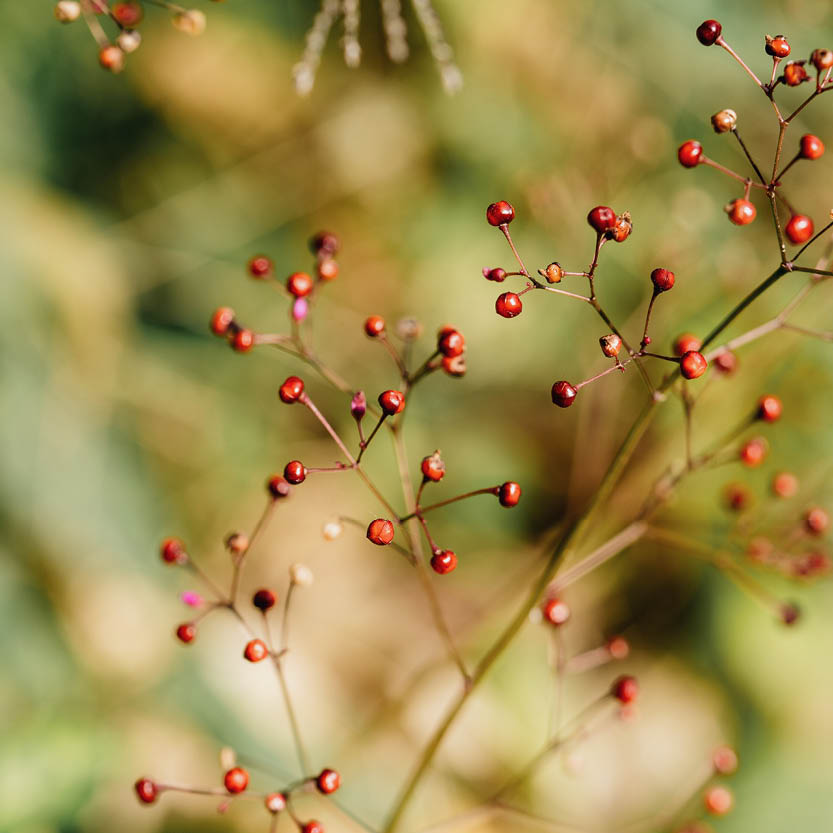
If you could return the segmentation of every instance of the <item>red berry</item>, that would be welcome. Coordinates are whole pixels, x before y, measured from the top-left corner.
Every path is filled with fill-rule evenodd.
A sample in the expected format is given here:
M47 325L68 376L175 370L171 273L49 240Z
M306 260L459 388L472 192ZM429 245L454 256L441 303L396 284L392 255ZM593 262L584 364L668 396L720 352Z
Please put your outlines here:
M303 824L300 828L300 833L325 833L323 825L319 822L315 820L311 820Z
M197 632L195 625L188 623L183 623L176 628L176 635L179 640L184 643L187 644L191 643L195 639Z
M587 220L589 224L597 233L602 234L614 228L617 218L615 212L610 207L604 206L596 206L588 213Z
M613 227L605 233L607 238L619 243L624 242L631 234L633 227L631 216L629 212L625 212L621 215L617 216Z
M305 297L310 294L314 286L312 278L306 272L297 272L290 275L287 279L287 288L290 293L297 298Z
M833 67L833 51L826 49L817 49L813 51L810 59L816 69L820 72L824 71Z
M286 808L287 804L287 799L286 794L279 792L268 793L264 800L264 804L269 812L276 813L280 812Z
M702 147L700 143L694 140L688 140L681 145L678 150L678 159L681 165L687 168L692 168L696 166L700 163L702 155Z
M810 534L815 535L822 535L826 530L829 525L829 516L822 508L814 507L809 510L805 513L804 520L805 527Z
M556 598L552 598L545 603L542 609L543 616L551 624L557 626L563 625L570 618L571 612L566 603L561 600Z
M377 315L372 315L367 318L364 324L364 328L366 335L372 338L375 338L381 335L385 332L385 319Z
M266 486L269 493L273 499L277 499L286 497L290 494L291 490L290 484L282 477L278 475L273 475L268 480Z
M729 789L721 785L710 787L704 794L703 800L706 809L710 814L721 816L726 814L732 809L734 802L733 795Z
M442 369L449 375L455 377L460 377L466 374L466 365L465 358L462 354L461 356L451 357L442 357Z
M790 242L796 245L804 243L812 237L814 230L814 225L812 220L807 215L793 215L787 223L784 230Z
M805 134L800 141L800 154L803 159L814 160L820 158L824 153L824 145L820 138L812 134Z
M430 563L433 570L440 575L444 575L450 573L456 568L458 561L456 554L450 550L437 550L432 556Z
M255 663L259 662L266 658L269 654L268 648L263 640L255 638L249 641L246 645L243 654L244 658L250 662Z
M754 205L751 201L739 198L732 201L724 207L730 221L734 224L740 226L747 225L754 221L756 214L756 209Z
M102 68L114 73L118 73L122 71L124 67L124 52L117 46L110 45L102 47L99 53L99 62Z
M798 479L794 474L787 472L780 472L774 476L771 487L773 492L777 497L786 498L794 496L798 492L799 483Z
M761 437L756 437L746 442L742 447L740 453L741 462L750 467L754 467L760 465L765 458L768 452L768 446L765 439Z
M139 801L145 804L150 804L155 802L158 796L158 789L156 784L151 780L147 778L140 778L135 782L134 787Z
M674 343L673 348L675 355L681 356L690 351L700 351L701 343L697 337L690 333L684 333L677 337Z
M789 86L797 86L804 82L809 80L809 76L803 65L804 61L790 62L785 65L783 75L784 82Z
M630 650L630 646L626 638L619 636L613 636L608 642L606 647L611 657L616 660L624 660L629 654Z
M235 333L231 341L231 345L234 350L238 352L247 352L251 350L254 345L255 336L252 331L244 328L242 328Z
M675 274L669 270L662 268L656 268L651 273L651 280L657 292L662 292L670 290L674 286L675 280Z
M183 564L189 559L183 542L179 538L171 537L163 540L160 549L162 560L169 564Z
M453 358L462 354L465 350L465 340L462 334L458 331L452 329L441 334L438 340L438 349L441 354L448 358Z
M488 280L496 282L503 282L506 277L506 271L502 268L497 267L490 269L487 268L483 270L484 277Z
M255 607L264 612L272 608L277 603L277 597L275 592L267 588L263 588L256 591L252 598L252 602Z
M771 423L776 421L780 418L782 411L782 405L781 400L776 396L772 395L768 395L760 398L757 415L758 419Z
M728 350L727 350L715 356L713 363L717 370L724 374L728 375L734 372L737 366L737 358L735 354Z
M111 6L111 13L114 19L122 26L129 29L134 27L140 23L143 18L143 9L140 3L133 0L130 2L120 2L116 3Z
M511 481L507 481L500 486L498 492L499 503L503 506L509 508L516 506L521 498L521 488L519 484Z
M695 350L689 350L681 357L680 364L681 373L683 377L690 380L700 377L706 371L708 364L704 356L699 352Z
M489 205L486 211L486 217L489 224L493 226L499 226L510 223L514 218L514 210L511 204L505 201L499 201Z
M713 752L712 761L716 773L724 775L731 775L738 769L738 758L736 752L730 746L720 746Z
M624 704L628 704L634 701L638 695L639 689L637 680L633 676L625 675L615 680L611 688L611 695Z
M577 389L567 381L562 380L554 383L552 387L551 394L553 403L564 409L572 405L577 395Z
M444 476L446 472L445 464L441 457L439 451L435 451L432 455L424 457L421 464L421 469L424 479L428 481L439 482Z
M740 484L730 484L726 490L725 497L728 508L734 511L742 511L748 505L750 498L750 494L744 485Z
M284 477L289 484L296 485L302 483L306 479L307 471L303 464L300 461L294 460L286 464L284 471Z
M522 312L522 302L520 298L516 293L511 292L507 292L502 294L497 298L495 306L496 312L503 317L508 318L514 318Z
M319 262L317 266L317 274L320 280L325 281L331 281L338 277L339 272L339 268L337 263L334 259L330 258Z
M334 792L339 788L341 781L339 773L332 769L324 768L316 778L316 786L319 791L324 794L330 794Z
M380 546L390 544L394 537L394 527L391 521L384 519L376 519L369 524L366 535L369 540L373 543Z
M236 794L243 792L247 788L249 781L249 776L247 771L241 767L234 767L225 773L224 778L224 786L229 793Z
M722 26L717 20L709 19L700 24L696 31L696 36L700 43L706 46L710 46L714 44L720 36L722 32Z
M383 412L387 416L392 416L401 412L405 406L405 397L402 392L395 390L388 390L379 395L378 400Z
M264 255L257 255L248 260L247 269L250 275L255 278L261 279L269 277L272 273L274 268L272 260L268 257Z
M765 49L766 53L774 57L781 59L785 58L790 54L791 49L785 35L778 35L774 37L766 36Z
M304 392L304 384L303 380L296 376L289 376L279 388L279 396L282 402L289 404L297 402Z
M218 336L226 336L234 322L235 313L233 309L229 307L220 307L215 310L212 316L210 324L210 328L213 333Z
M322 231L313 236L309 242L309 246L313 254L331 257L337 253L340 247L340 242L338 237L334 234L330 232Z

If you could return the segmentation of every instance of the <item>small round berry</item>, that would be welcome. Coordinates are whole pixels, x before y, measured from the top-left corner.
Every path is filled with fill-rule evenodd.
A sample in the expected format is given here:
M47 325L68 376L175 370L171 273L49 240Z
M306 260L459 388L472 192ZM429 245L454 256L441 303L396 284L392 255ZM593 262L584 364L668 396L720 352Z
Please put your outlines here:
M135 52L141 44L142 40L140 33L137 30L125 29L117 36L116 41L117 45L121 48L124 53L129 54Z
M566 408L572 405L577 395L577 389L567 381L562 380L554 383L551 392L552 402L562 408Z
M183 32L191 36L198 36L203 33L206 27L206 15L200 10L191 9L175 13L171 20L173 26Z
M339 239L334 233L323 231L313 236L309 242L309 247L313 254L328 257L333 257L338 251L340 247L340 243Z
M273 274L274 265L271 259L265 255L255 255L247 262L247 270L251 277L259 279L264 279L269 277Z
M124 68L124 53L118 46L112 45L108 45L101 48L98 56L101 67L113 73L120 73Z
M504 507L509 508L516 506L519 502L521 497L521 488L518 483L511 481L507 481L500 485L498 492L498 497L500 505Z
M231 341L231 346L235 351L244 353L249 351L254 347L255 335L250 329L241 328L235 332Z
M505 280L507 273L503 268L500 267L490 268L483 268L483 274L486 279L491 281L500 283Z
M729 132L735 129L737 124L737 114L734 110L728 109L724 109L712 115L711 122L714 131L719 134Z
M824 510L818 507L814 507L806 512L804 518L804 524L806 529L810 534L819 536L825 532L829 525L829 516Z
M227 549L234 555L238 556L244 553L248 550L250 542L248 536L243 533L237 532L232 532L226 536L224 543Z
M314 575L311 569L307 566L301 563L295 563L289 567L290 580L292 584L302 587L308 587L312 585L314 581Z
M456 568L458 561L456 554L451 550L436 550L432 556L430 563L433 570L440 575L444 575L450 573Z
M141 4L135 0L130 0L127 2L119 2L112 5L110 10L113 18L123 27L132 28L139 24L143 18L144 14Z
M343 531L343 525L339 519L327 521L322 528L322 536L327 541L333 541L339 538Z
M783 73L783 80L789 86L797 86L806 81L809 81L809 76L803 65L804 61L790 62L785 65Z
M696 167L700 163L702 155L702 147L700 143L694 140L688 140L681 145L678 150L678 160L683 167L690 168Z
M140 778L135 782L134 787L135 791L140 802L147 804L151 804L155 802L158 796L159 791L157 785L151 780L147 778Z
M761 464L767 455L768 451L768 445L765 439L761 437L756 437L748 441L741 447L740 454L740 458L741 462L749 467L755 467Z
M298 401L304 392L304 384L303 380L296 376L289 376L279 388L279 397L281 401L287 404L292 404Z
M386 416L392 416L400 413L405 408L405 397L402 392L395 390L388 390L380 394L378 398L379 405Z
M287 289L291 294L297 298L305 297L311 293L314 286L313 281L309 274L302 272L297 272L290 275L287 279Z
M590 226L599 234L603 234L614 228L617 219L614 211L609 207L600 205L595 207L588 213L587 220Z
M486 211L486 217L489 224L496 227L510 223L514 218L515 214L514 209L511 204L505 201L499 201L489 205Z
M606 647L611 657L616 660L623 660L630 654L630 646L628 641L625 637L619 636L613 636L607 643Z
M379 546L390 544L394 537L394 527L391 521L384 519L375 519L369 524L366 535L371 542Z
M673 348L675 355L682 357L686 353L690 351L699 351L702 342L694 335L690 333L684 333L677 337L674 343Z
M621 338L617 335L612 333L604 336L599 339L599 344L604 355L609 358L613 358L617 356L621 350L622 346Z
M325 833L323 825L319 822L315 820L310 820L301 825L300 829L300 833Z
M341 781L339 773L335 770L329 768L325 768L320 772L315 781L317 789L324 794L331 794L339 788Z
M188 557L184 543L178 538L170 537L163 540L160 549L160 554L163 561L169 564L182 564L188 561Z
M784 624L790 626L794 625L799 620L801 613L797 605L790 603L783 603L779 609L779 616Z
M286 497L291 493L291 486L284 477L277 475L272 475L268 480L266 486L271 497L275 500Z
M78 0L59 0L54 7L54 15L57 20L62 23L69 23L75 21L80 17L82 9Z
M713 45L721 35L722 31L722 26L717 20L709 19L700 24L696 30L696 35L698 40L702 45L709 46Z
M453 357L442 357L442 368L447 375L454 377L460 377L466 374L466 363L464 355Z
M256 591L252 598L253 606L264 612L272 608L277 603L277 596L275 592L267 588L263 588Z
M565 624L570 617L571 613L570 609L565 602L556 598L552 598L545 603L542 609L543 616L549 623L555 626L559 626Z
M234 310L229 307L218 307L213 314L210 323L210 328L213 333L218 336L226 336L233 324L235 316Z
M616 679L612 685L610 692L612 696L624 704L628 704L632 702L637 698L639 691L638 682L633 676L625 675Z
M421 470L423 477L426 481L439 482L444 476L446 472L446 466L442 459L439 451L435 451L432 455L424 457L421 463Z
M267 810L272 813L277 813L283 811L287 805L287 798L285 794L280 792L274 792L269 794L264 798L264 803Z
M650 278L657 292L662 292L670 290L675 285L675 275L672 271L662 268L656 268L651 273Z
M438 342L438 350L444 357L453 358L459 356L465 351L465 340L462 334L456 330L452 329L441 333Z
M521 298L515 293L511 292L507 292L502 294L497 298L495 306L496 312L501 316L505 318L514 318L522 312L522 303Z
M713 363L717 370L726 375L732 374L737 369L737 356L732 352L727 350L715 356Z
M724 745L715 749L712 755L712 761L715 772L722 775L730 775L737 771L738 765L738 757L735 751L732 747Z
M756 209L753 203L746 199L738 198L728 203L724 208L729 220L735 225L740 226L744 226L753 222L756 217Z
M691 380L702 376L707 370L708 364L704 356L699 352L695 350L690 350L683 355L680 360L680 370L684 378Z
M746 487L742 484L731 484L726 488L725 495L726 504L728 508L734 511L739 512L746 508L750 501L750 494Z
M548 265L544 271L544 276L549 283L560 283L563 277L564 271L558 262L553 262Z
M176 635L179 640L185 644L193 642L196 637L197 631L195 625L191 623L183 623L176 628Z
M774 476L771 484L771 488L774 495L781 498L788 498L793 496L797 493L799 486L798 478L793 474L789 472L779 472Z
M247 788L249 781L249 776L247 771L241 767L233 767L226 772L224 776L224 785L226 790L232 794L237 794L241 793Z
M800 156L805 159L811 160L815 160L821 157L824 153L824 145L820 138L812 134L804 134L800 140Z
M826 49L817 49L813 51L810 59L814 67L820 72L824 71L833 67L833 51Z
M376 315L371 315L365 321L364 326L364 330L367 336L373 338L377 338L385 332L386 325L383 317Z
M303 464L300 461L294 460L286 464L284 471L284 477L289 484L296 485L302 483L306 479L307 471Z
M319 262L317 266L317 274L320 280L327 282L336 279L339 273L338 263L333 258L329 258Z
M757 418L769 423L773 423L779 419L782 413L782 402L777 396L771 395L766 395L761 398L758 405Z
M798 214L792 216L785 226L784 231L790 242L796 245L807 242L812 237L814 230L814 225L812 219L805 215Z
M626 211L621 215L617 216L612 228L607 230L605 234L606 238L618 243L624 242L630 235L633 229L633 225L630 213Z
M249 641L246 645L243 654L245 659L252 663L256 663L261 661L269 655L269 651L267 645L260 639L256 638Z
M705 791L703 798L705 807L708 812L714 815L721 816L726 814L732 809L734 802L733 795L729 789L721 785L711 787Z
M785 58L790 55L791 49L787 40L786 36L782 35L771 37L767 35L765 38L765 50L768 55L781 59Z

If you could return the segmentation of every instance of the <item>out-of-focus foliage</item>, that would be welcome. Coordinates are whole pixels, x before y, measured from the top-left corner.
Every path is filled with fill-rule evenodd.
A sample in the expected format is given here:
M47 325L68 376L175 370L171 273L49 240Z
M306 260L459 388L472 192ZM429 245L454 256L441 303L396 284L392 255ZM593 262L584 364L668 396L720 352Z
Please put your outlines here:
M210 9L205 36L187 40L159 16L148 17L144 44L121 77L101 72L83 25L58 26L45 2L3 3L0 12L0 228L2 397L0 676L0 828L15 832L261 830L262 810L244 805L215 820L203 799L168 796L153 810L137 807L130 785L143 772L174 782L218 783L217 749L232 744L250 763L260 786L293 772L292 748L274 678L263 666L239 667L243 634L217 616L189 649L173 643L172 626L187 617L175 595L192 584L161 566L155 551L164 534L179 534L215 577L228 574L221 537L233 528L250 528L262 507L264 478L292 457L327 466L335 452L308 414L278 406L275 387L294 366L277 353L234 354L206 331L212 308L227 302L255 329L283 331L287 305L274 291L245 279L242 264L257 250L273 255L280 275L309 265L305 238L323 226L342 236L341 273L316 307L318 351L356 385L375 392L396 381L386 355L360 333L366 314L415 315L426 323L425 352L435 328L450 321L467 335L469 373L464 379L431 378L409 403L407 440L413 462L439 446L450 469L438 496L514 478L524 486L524 501L510 513L483 499L436 518L435 534L460 554L459 570L436 584L449 618L471 656L483 651L537 566L539 537L589 496L644 395L637 375L607 377L565 413L548 403L554 378L582 379L603 368L592 312L554 297L531 297L520 320L494 316L495 287L480 276L482 266L509 265L505 243L483 220L485 204L502 197L516 205L515 239L528 261L584 269L593 245L584 215L597 202L632 211L635 229L628 243L604 250L597 289L613 313L636 334L653 266L674 268L678 284L656 309L654 334L665 342L682 330L702 331L775 266L777 253L764 205L750 228L731 227L721 206L740 191L712 170L683 171L673 159L677 143L696 136L717 160L742 167L736 146L709 128L710 113L730 106L752 151L768 158L777 133L770 107L723 51L699 47L692 30L705 17L718 15L733 46L764 72L763 35L787 32L799 58L833 42L831 7L821 0L737 2L727 8L688 2L573 3L527 0L438 3L466 81L462 93L448 100L418 39L411 63L395 68L384 59L377 20L366 15L362 68L348 71L331 43L310 98L295 97L290 74L317 3L230 0ZM719 823L722 831L822 830L833 815L833 682L831 589L765 580L777 595L799 599L806 617L789 631L722 577L678 553L644 544L570 591L569 650L583 650L622 628L636 647L627 665L643 678L639 722L600 731L581 747L583 762L557 757L527 792L529 807L582 829L614 831L667 808L720 740L736 742L742 760L734 814ZM351 533L326 545L318 531L334 509L368 519L377 509L358 482L342 475L303 484L253 556L246 584L284 587L287 565L303 559L318 576L293 611L293 650L288 670L314 760L343 770L343 802L374 822L383 816L454 687L423 600L408 568ZM749 482L762 520L780 511L785 525L811 501L832 508L831 346L782 333L743 350L735 378L709 381L694 433L698 442L723 432L765 391L783 397L786 416L770 430L772 457L760 471L728 467L692 479L670 512L702 541L721 543L729 524L720 496L730 478ZM413 808L413 830L452 813L498 785L541 744L552 685L543 630L530 627L465 713ZM666 407L597 533L611 532L683 443L679 408ZM790 198L821 225L832 204L831 156L794 168ZM609 668L567 682L563 710L572 715L607 684ZM781 467L798 472L803 490L793 505L776 509L768 496L768 477ZM797 285L791 277L747 313L734 331L775 314ZM795 129L833 142L831 102L824 96ZM344 400L309 373L310 390L336 423L350 428ZM368 454L369 466L391 494L398 488L385 438ZM830 295L821 291L801 323L829 328ZM347 824L310 798L306 807L336 832Z

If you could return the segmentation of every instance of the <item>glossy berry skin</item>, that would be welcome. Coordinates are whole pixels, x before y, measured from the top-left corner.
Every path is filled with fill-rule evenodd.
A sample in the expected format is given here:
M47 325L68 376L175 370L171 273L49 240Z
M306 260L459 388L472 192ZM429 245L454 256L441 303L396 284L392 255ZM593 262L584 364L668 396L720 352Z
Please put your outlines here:
M507 292L500 295L496 300L495 309L498 314L505 318L513 318L520 314L523 308L521 298L515 293L511 292Z
M210 323L210 328L213 333L218 336L223 337L227 335L234 322L235 314L233 309L229 307L218 307L213 314Z
M670 290L675 285L675 275L672 271L662 268L656 268L651 273L650 278L657 292L662 292Z
M252 278L263 279L270 277L273 272L273 263L271 259L264 255L256 255L249 260L246 268Z
M699 352L694 350L690 350L681 357L680 364L681 375L685 378L691 380L699 377L703 375L707 369L708 364L704 356Z
M782 401L776 396L772 395L768 395L761 398L758 405L757 418L769 423L773 423L779 419L782 413Z
M402 392L395 390L389 390L382 393L378 398L379 404L385 416L393 416L400 413L405 408L405 397Z
M631 234L633 227L631 216L627 211L624 214L617 217L612 228L605 233L606 238L618 243L624 242Z
M562 408L570 407L574 403L578 390L567 381L562 380L554 383L551 391L551 395L553 403Z
M740 198L734 200L727 204L725 210L730 221L735 225L740 226L744 226L753 222L756 217L756 209L754 205L751 201Z
M812 220L808 216L799 214L792 216L785 226L784 231L790 242L796 245L802 244L806 242L812 237L814 230L814 225Z
M303 380L296 376L289 376L279 388L279 397L281 401L287 404L292 404L298 401L304 392L304 384Z
M274 591L267 588L263 588L256 591L252 598L253 606L264 612L274 607L277 601L277 597Z
M544 271L544 275L548 283L560 283L563 277L564 271L558 262L553 262L548 265Z
M271 497L275 500L286 497L290 494L291 490L290 484L284 478L279 475L273 475L267 482L266 487Z
M790 62L784 66L783 77L784 83L790 86L797 86L806 81L809 81L809 76L804 67L802 62Z
M234 335L230 343L233 349L237 352L245 353L250 351L254 345L255 335L251 330L243 328L238 330Z
M495 268L483 270L484 277L488 280L500 283L504 281L506 277L506 270L500 267L495 267Z
M587 220L589 224L598 234L602 234L614 228L617 218L615 212L610 207L604 206L596 206L588 213Z
M720 816L727 814L732 809L734 802L733 796L730 790L723 786L719 785L708 788L704 794L703 800L705 808L710 814Z
M151 804L155 802L158 796L158 789L156 784L151 780L147 778L139 778L134 785L134 789L140 802L144 804Z
M119 47L110 45L102 47L98 54L99 62L102 68L114 73L118 73L122 71L124 67L124 53Z
M445 464L438 451L433 454L425 457L421 463L421 470L423 477L426 481L439 482L445 476L446 470Z
M728 132L735 129L737 124L737 114L734 110L728 109L724 109L714 114L711 118L712 127L716 133L721 134Z
M280 792L274 792L267 795L264 800L264 804L267 810L272 813L278 813L285 809L287 805L287 798L285 794Z
M782 59L790 55L791 49L786 37L782 35L778 35L772 38L767 38L765 46L765 50L768 55Z
M812 134L806 134L801 137L800 144L800 156L805 159L811 160L815 160L821 157L824 153L824 145L820 138Z
M712 757L712 762L716 773L723 775L730 775L737 771L738 765L738 758L736 752L730 746L721 746L714 751Z
M681 356L690 351L698 351L701 346L701 342L697 337L690 333L684 333L677 337L673 346L675 355Z
M443 575L450 573L456 568L458 561L456 554L450 550L438 550L432 556L430 563L432 569L438 574Z
M252 663L256 663L261 661L269 655L269 650L263 640L255 638L249 641L246 645L243 654L245 659Z
M511 481L502 483L498 490L498 497L500 505L504 507L509 508L516 506L519 502L521 497L521 488L519 484Z
M542 613L547 622L555 626L560 626L566 623L570 617L571 612L568 606L562 600L555 598L551 598L545 603L542 609Z
M690 168L696 167L700 163L702 155L702 147L700 143L694 140L688 140L681 145L678 150L678 160L683 167Z
M232 794L238 794L243 792L247 788L249 781L249 776L247 771L241 767L233 767L224 774L224 785L226 790Z
M323 825L319 822L315 820L311 820L304 823L300 828L300 833L325 833Z
M320 261L317 266L317 274L319 279L325 282L335 280L339 273L338 263L332 258Z
M298 298L305 297L310 294L314 286L313 281L309 274L302 272L297 272L290 275L287 279L287 289L294 297Z
M341 781L339 773L333 769L325 768L321 772L316 779L316 788L323 794L331 794L339 788Z
M190 623L183 623L176 628L176 635L179 640L185 644L190 644L196 637L196 627Z
M499 201L489 205L486 211L486 217L489 224L496 227L510 223L514 219L515 213L511 204L505 201Z
M394 527L391 521L384 519L375 519L369 524L366 535L371 542L379 546L383 546L391 543L394 537Z
M827 529L829 525L829 516L823 509L816 507L807 511L804 517L804 524L807 531L813 535L822 535Z
M638 682L633 676L625 675L615 680L611 688L611 695L622 703L627 704L631 703L637 698L639 691Z
M303 482L306 478L307 471L304 466L300 461L295 460L286 464L284 471L284 477L291 485L297 485Z
M748 440L742 447L740 453L741 462L748 467L755 467L761 464L767 456L768 448L766 441L760 437Z
M179 538L171 537L163 540L160 549L160 554L163 561L168 564L181 564L186 562L188 558L184 543Z
M380 336L385 332L386 326L385 319L377 315L372 315L365 320L364 329L366 335L371 338L376 338Z
M720 36L722 32L722 26L717 20L709 19L700 24L696 30L696 36L699 42L705 46L710 46L714 44Z
M453 358L462 354L465 350L465 340L462 334L456 330L452 329L442 333L438 341L438 349L441 354L448 358Z

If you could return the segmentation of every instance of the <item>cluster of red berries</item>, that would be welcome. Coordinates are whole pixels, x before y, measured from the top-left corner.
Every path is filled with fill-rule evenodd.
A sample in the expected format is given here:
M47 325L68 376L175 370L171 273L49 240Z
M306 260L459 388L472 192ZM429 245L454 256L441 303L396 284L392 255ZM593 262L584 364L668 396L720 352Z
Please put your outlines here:
M448 375L454 377L461 377L465 375L466 369L465 355L466 351L466 343L463 334L456 328L446 325L437 332L437 345L435 353L427 361L425 367L426 373L440 368ZM389 349L393 349L388 341L387 326L384 318L378 315L371 315L364 321L364 332L370 338L379 340L388 345ZM418 333L420 328L414 328L411 319L406 319L407 327L400 327L402 334L406 340L412 340Z

